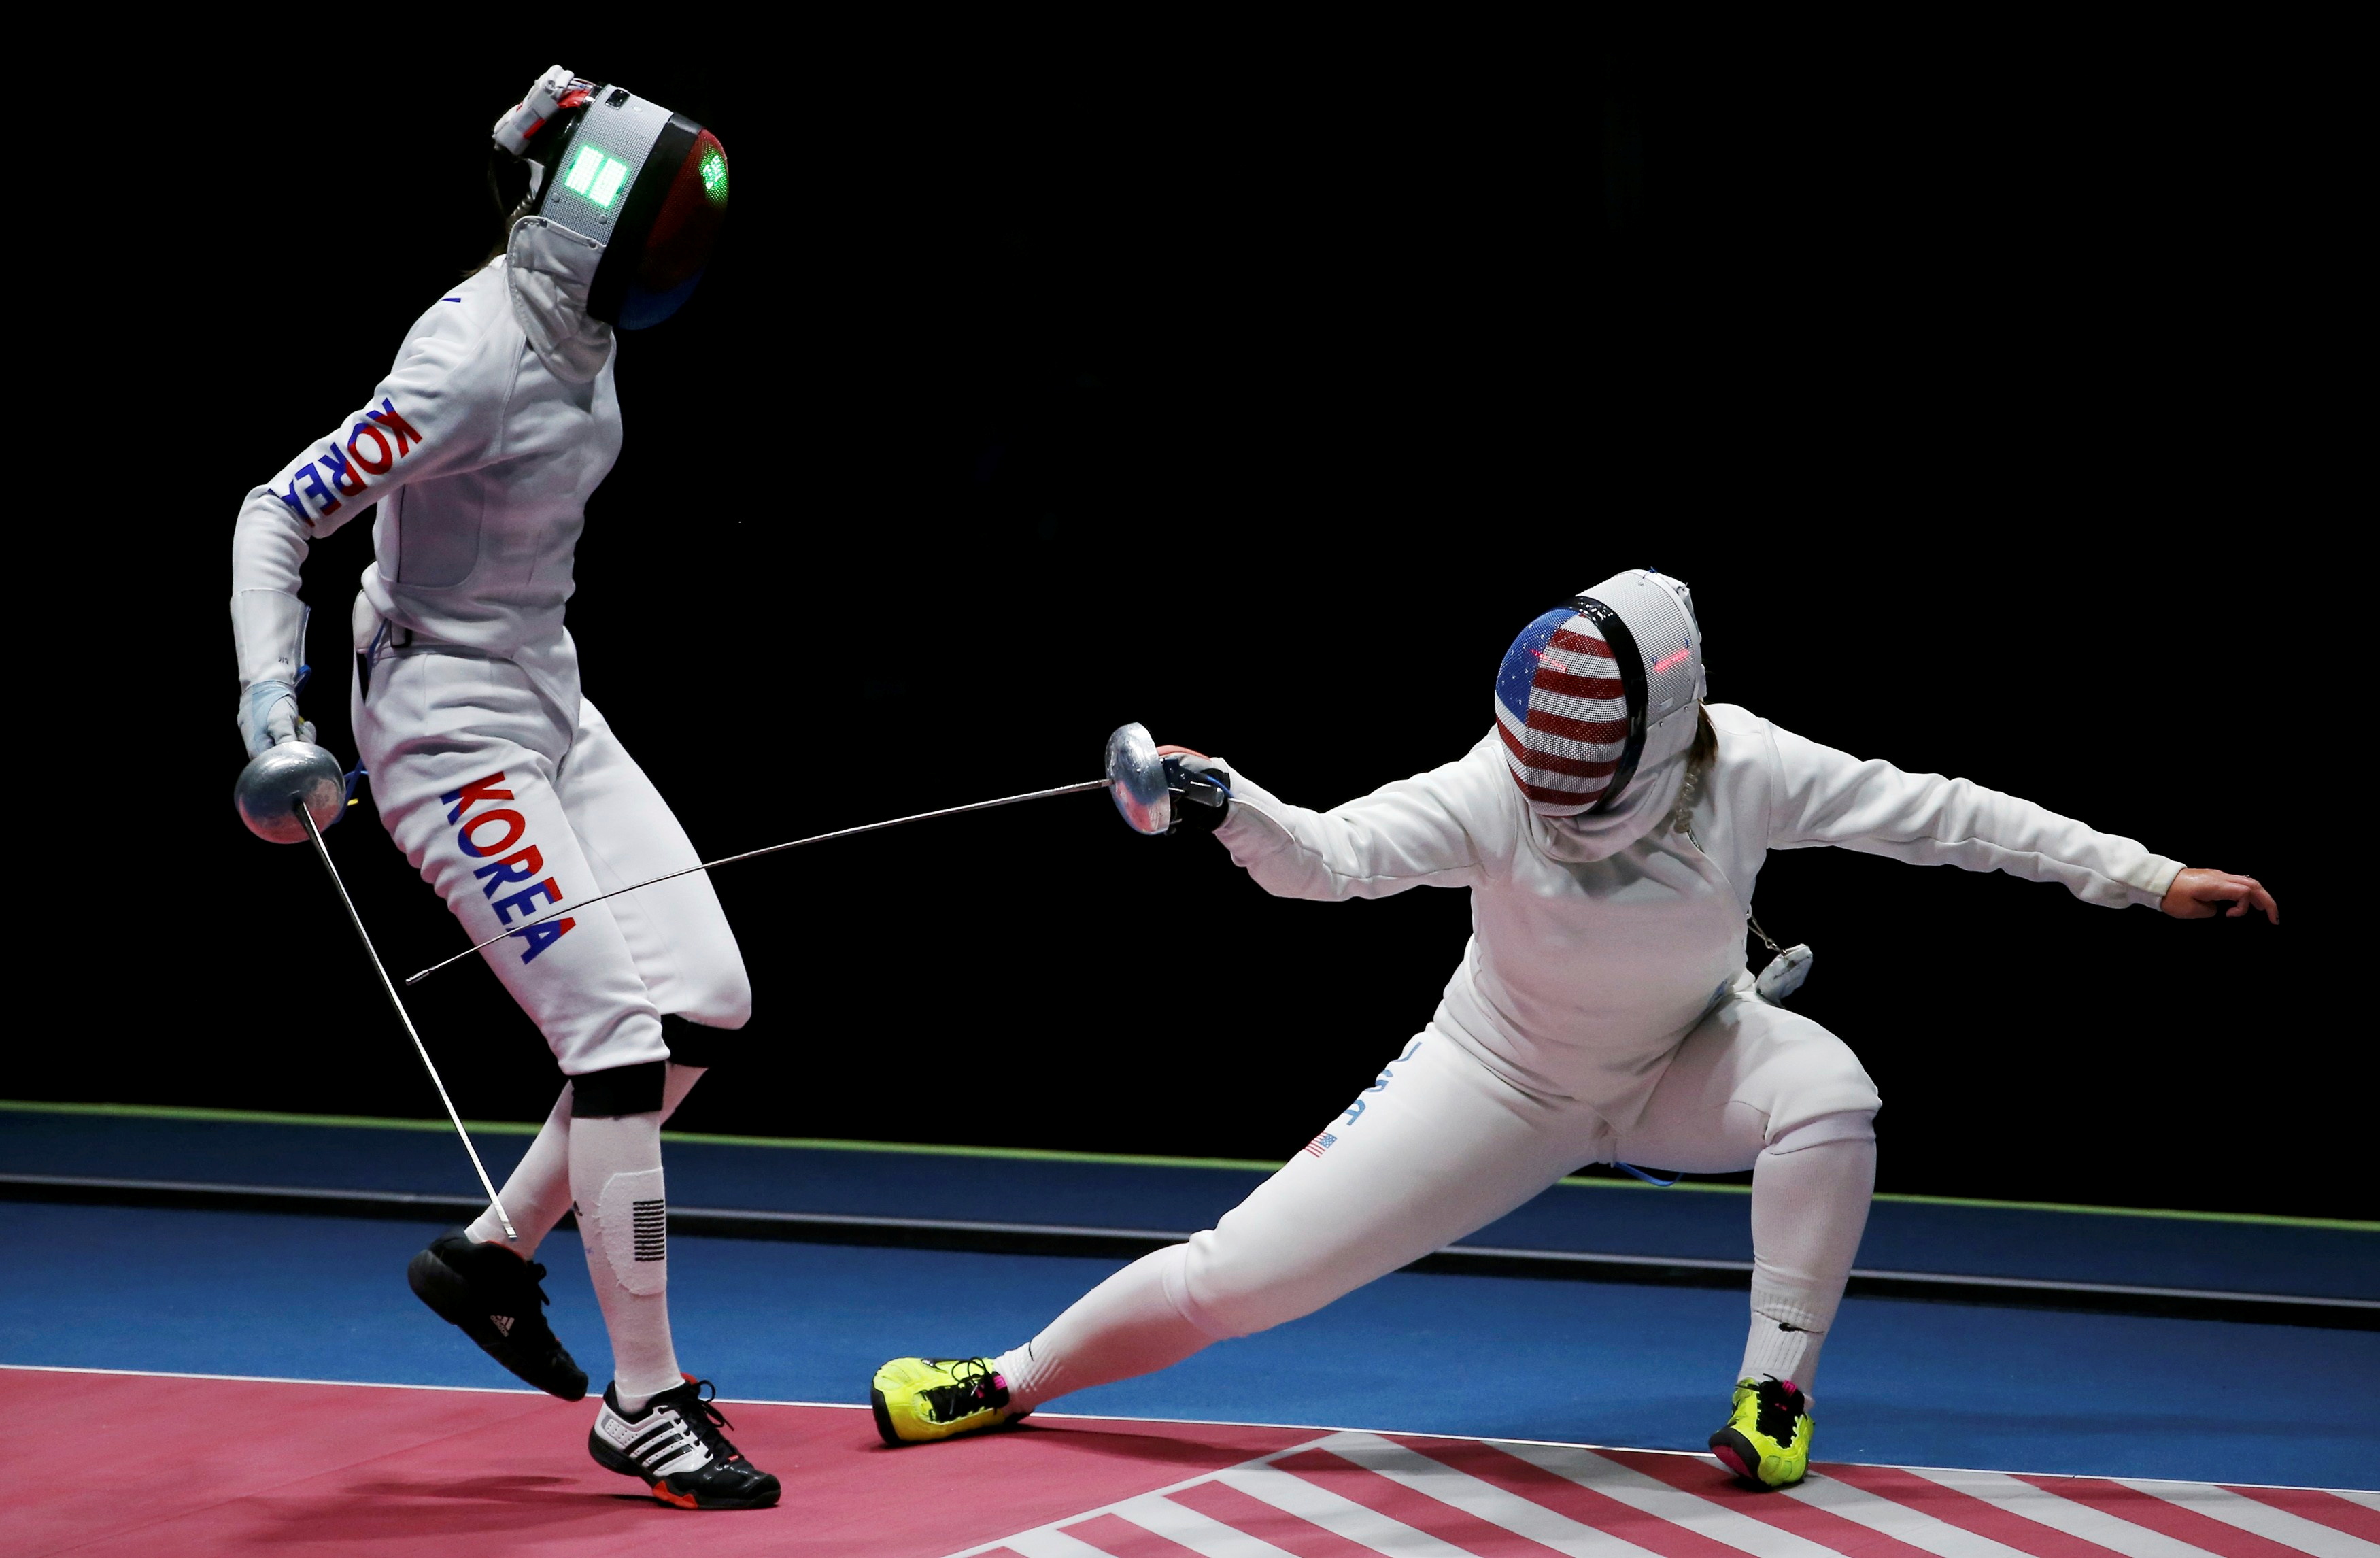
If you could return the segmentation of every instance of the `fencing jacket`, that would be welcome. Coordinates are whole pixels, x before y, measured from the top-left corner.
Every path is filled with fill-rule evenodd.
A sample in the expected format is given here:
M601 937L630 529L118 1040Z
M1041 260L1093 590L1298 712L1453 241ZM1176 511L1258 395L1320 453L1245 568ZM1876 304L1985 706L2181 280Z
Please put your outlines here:
M1321 813L1282 803L1233 769L1235 802L1218 834L1236 861L1274 895L1326 900L1384 896L1425 884L1472 889L1474 934L1433 1017L1434 1025L1515 1085L1537 1095L1579 1100L1621 1130L1630 1129L1671 1052L1744 969L1745 919L1767 851L1832 845L1920 864L1947 864L2062 883L2086 903L2156 906L2181 865L2029 802L1969 783L1858 760L1782 730L1737 706L1710 705L1718 756L1694 790L1688 831L1675 829L1672 811L1652 815L1646 834L1614 853L1585 846L1527 806L1492 732L1462 759Z
M376 503L375 564L362 574L363 597L395 633L516 662L565 714L578 706L577 658L563 621L586 501L614 464L622 443L611 330L583 311L601 247L534 217L516 224L505 255L462 283L417 320L388 374L360 408L246 497L235 529L235 606L256 590L294 598L309 546ZM258 645L243 644L243 680L274 673Z

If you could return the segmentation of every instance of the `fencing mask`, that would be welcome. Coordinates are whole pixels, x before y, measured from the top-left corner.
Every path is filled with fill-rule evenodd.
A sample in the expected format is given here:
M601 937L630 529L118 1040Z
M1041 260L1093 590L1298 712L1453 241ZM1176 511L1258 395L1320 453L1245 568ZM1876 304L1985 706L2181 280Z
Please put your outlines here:
M1699 700L1706 694L1702 640L1686 584L1651 570L1633 570L1616 575L1529 625L1507 651L1497 680L1496 714L1510 769L1534 810L1550 819L1610 812L1640 775L1652 775L1690 749L1697 730Z
M723 225L728 195L727 162L718 138L688 118L615 86L588 82L557 65L496 122L492 137L499 151L527 164L529 181L528 210L603 248L588 296L589 316L633 331L662 323L682 306L699 280Z

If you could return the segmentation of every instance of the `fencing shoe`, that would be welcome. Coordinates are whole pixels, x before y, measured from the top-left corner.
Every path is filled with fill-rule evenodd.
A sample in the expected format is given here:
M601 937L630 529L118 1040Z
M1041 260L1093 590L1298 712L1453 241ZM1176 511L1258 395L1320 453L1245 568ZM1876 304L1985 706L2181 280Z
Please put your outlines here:
M540 1284L547 1268L523 1260L501 1245L474 1243L460 1227L447 1230L409 1261L407 1279L415 1294L436 1313L463 1330L468 1336L515 1376L563 1400L577 1402L587 1394L588 1378L555 1336L541 1313L546 1301Z
M608 1387L588 1442L592 1457L609 1471L643 1478L659 1502L687 1509L757 1509L776 1505L782 1490L775 1476L758 1470L720 1430L729 1421L702 1392L715 1389L710 1382L686 1377L686 1383L651 1398L642 1411L631 1417L619 1408L615 1384Z
M1805 1394L1791 1382L1769 1375L1757 1382L1741 1379L1734 1389L1730 1421L1709 1438L1708 1446L1722 1465L1744 1481L1764 1489L1780 1489L1801 1481L1807 1471L1813 1421Z
M1009 1408L1010 1394L1005 1378L994 1370L990 1358L941 1359L905 1357L889 1361L877 1371L871 1388L871 1403L879 1433L887 1445L936 1441L972 1431L997 1427L1027 1415Z

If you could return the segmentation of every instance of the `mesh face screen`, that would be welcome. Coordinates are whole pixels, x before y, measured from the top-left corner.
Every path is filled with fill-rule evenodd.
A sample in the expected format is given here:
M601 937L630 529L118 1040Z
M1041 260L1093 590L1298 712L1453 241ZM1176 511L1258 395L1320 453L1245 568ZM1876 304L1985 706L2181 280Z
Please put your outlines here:
M1593 620L1572 606L1545 613L1517 638L1499 670L1496 700L1498 728L1512 774L1534 809L1546 816L1573 816L1597 804L1615 779L1630 736L1630 711L1618 654Z
M729 161L716 137L695 124L620 87L605 87L594 92L576 119L559 122L552 133L564 140L536 213L601 247L601 255L588 290L589 316L625 329L642 329L669 317L690 294L718 237L729 197Z
M711 132L703 129L688 152L654 221L637 285L656 294L669 291L697 274L708 262L722 227L727 205L728 168L723 148Z

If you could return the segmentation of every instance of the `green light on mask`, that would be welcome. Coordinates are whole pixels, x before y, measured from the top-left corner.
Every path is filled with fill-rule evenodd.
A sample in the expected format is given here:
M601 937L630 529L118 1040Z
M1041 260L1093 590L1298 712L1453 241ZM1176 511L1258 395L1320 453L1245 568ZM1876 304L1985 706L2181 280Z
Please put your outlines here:
M611 206L629 171L627 164L620 161L606 157L601 171L595 176L589 197L595 203L607 209Z
M565 177L565 188L583 197L587 197L593 180L608 159L596 148L590 146L580 149Z
M699 173L709 198L715 203L723 203L727 198L727 168L724 157L714 152L704 156L699 164Z
M590 146L581 149L573 161L565 180L565 188L604 209L610 208L629 171L627 164Z

